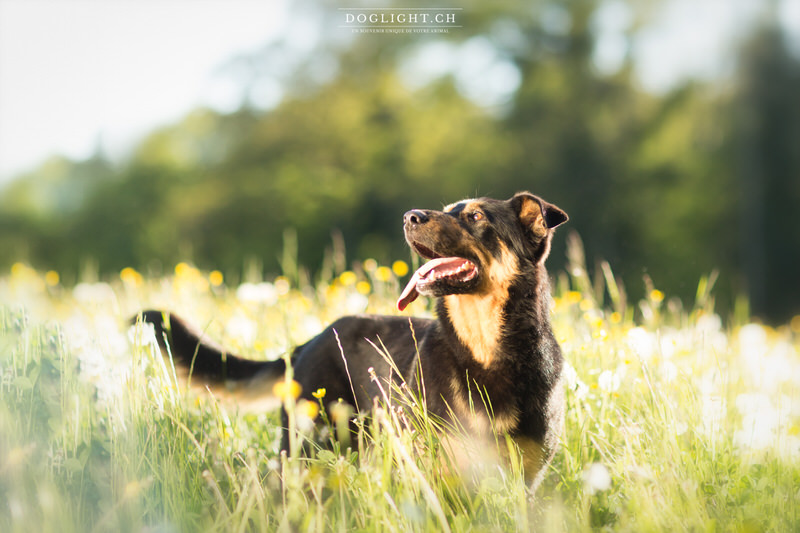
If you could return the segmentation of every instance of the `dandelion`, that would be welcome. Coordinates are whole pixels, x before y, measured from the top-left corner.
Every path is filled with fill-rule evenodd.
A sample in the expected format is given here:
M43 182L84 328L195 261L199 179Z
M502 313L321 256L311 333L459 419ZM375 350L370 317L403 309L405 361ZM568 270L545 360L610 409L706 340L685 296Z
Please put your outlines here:
M709 435L715 435L719 433L721 425L727 414L727 405L725 399L718 395L714 394L707 394L702 397L701 413L702 419L701 426L704 432Z
M290 290L291 286L289 280L283 276L278 276L274 282L274 286L279 296L284 296L288 294Z
M622 317L621 313L617 312L613 312L610 316L609 321L613 324L618 324L622 321Z
M363 295L368 295L371 289L371 285L366 281L361 281L356 284L356 288L357 292Z
M589 388L579 377L573 366L567 362L563 369L563 377L568 390L572 391L577 399L582 399L587 395Z
M124 491L124 498L127 499L134 497L139 493L142 488L142 484L139 481L135 480L130 482L125 486Z
M380 281L384 282L388 282L391 278L392 272L390 268L385 266L382 266L377 268L375 272L375 278Z
M215 270L209 273L209 281L213 287L217 287L223 284L224 278L222 272Z
M319 413L320 408L318 403L307 401L309 400L301 400L297 405L297 413L302 416L306 417L313 421Z
M345 303L345 308L348 313L355 314L360 313L365 311L367 307L369 302L367 297L363 294L359 293L353 293L347 296Z
M788 415L788 407L787 402L780 402L777 408L767 394L757 393L744 393L738 395L735 401L736 407L742 415L742 428L734 433L734 441L741 447L755 449L765 449L775 444L775 437L782 420L786 419Z
M671 383L677 378L678 374L678 368L675 364L670 361L664 361L661 366L661 375L663 380L667 383Z
M278 300L278 290L274 284L267 282L263 282L255 284L250 282L241 284L237 289L236 294L237 299L244 302L258 303L262 303L266 305L275 305Z
M587 318L590 322L591 326L595 329L601 329L604 325L604 321L601 316L596 316L592 318L591 317L587 317Z
M339 280L342 285L346 286L350 286L355 284L357 280L357 277L355 273L351 271L345 271L339 276Z
M105 283L87 283L83 282L75 286L73 290L73 296L78 302L89 303L110 302L115 300L115 296L111 287Z
M302 319L301 324L301 328L303 332L305 337L312 337L314 336L324 329L324 324L315 316L311 315L307 315Z
M656 348L656 340L654 335L642 327L631 328L627 335L627 343L636 354L643 359L648 359L652 357Z
M619 373L606 370L599 375L597 385L602 390L608 392L616 392L620 388L621 380Z
M378 264L376 260L371 258L370 259L366 259L363 264L363 267L366 272L373 272L378 268Z
M291 398L296 400L300 395L302 391L302 386L297 381L293 380L289 381L282 380L275 383L272 393L282 401L287 401Z
M53 287L58 286L60 279L59 273L53 270L49 270L45 275L45 282L48 286Z
M190 276L193 270L191 266L184 262L179 262L175 267L174 271L176 276L179 278L185 278Z
M606 466L600 463L593 463L583 474L584 488L585 492L592 495L598 492L608 490L611 486L612 478Z
M664 299L664 293L661 291L656 289L652 289L654 290L651 290L649 296L651 301L655 303L659 303L663 301Z
M130 267L124 267L120 272L120 278L123 283L128 286L134 287L138 287L142 283L143 279L140 273L134 269Z
M575 304L581 302L582 298L582 294L578 291L570 291L565 294L565 299L567 303L571 304Z
M28 268L26 265L20 262L15 262L11 267L11 276L14 278L20 278L26 275Z
M409 268L406 262L400 260L396 260L392 265L392 270L396 276L400 277L404 276L409 273Z
M255 340L257 333L257 328L253 321L249 320L245 315L238 313L228 320L225 329L226 333L236 341L244 345L252 345Z

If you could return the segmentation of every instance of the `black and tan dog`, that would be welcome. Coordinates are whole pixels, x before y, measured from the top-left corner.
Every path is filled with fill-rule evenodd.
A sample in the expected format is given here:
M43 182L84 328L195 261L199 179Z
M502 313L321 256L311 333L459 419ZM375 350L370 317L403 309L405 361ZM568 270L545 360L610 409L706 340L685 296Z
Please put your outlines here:
M423 390L428 412L457 424L477 437L506 432L521 446L527 476L536 485L541 480L545 466L554 455L563 421L562 355L549 323L549 280L544 264L550 249L553 229L569 219L561 209L531 194L522 192L506 201L484 198L451 204L442 211L412 209L403 216L406 241L416 253L429 261L415 272L396 303L401 311L420 295L437 297L437 320L396 316L349 316L337 320L316 337L295 349L291 358L295 379L303 386L301 396L313 401L311 393L325 387L326 398L343 400L354 406L370 408L380 391L369 370L373 368L378 380L398 380L397 369L414 392ZM228 354L175 316L147 310L141 317L155 325L159 340L168 337L173 357L198 377L220 381L278 380L285 370L285 361L254 361ZM396 371L369 341L386 348L396 367Z

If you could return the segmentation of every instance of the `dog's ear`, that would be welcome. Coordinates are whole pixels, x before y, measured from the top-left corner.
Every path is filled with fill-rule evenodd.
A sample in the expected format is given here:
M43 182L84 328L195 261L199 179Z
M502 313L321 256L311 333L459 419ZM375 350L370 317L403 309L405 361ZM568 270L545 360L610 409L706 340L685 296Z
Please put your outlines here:
M522 225L532 231L537 238L541 238L545 236L548 230L552 229L562 224L568 220L568 216L564 211L557 207L528 192L522 192L516 194L510 201Z

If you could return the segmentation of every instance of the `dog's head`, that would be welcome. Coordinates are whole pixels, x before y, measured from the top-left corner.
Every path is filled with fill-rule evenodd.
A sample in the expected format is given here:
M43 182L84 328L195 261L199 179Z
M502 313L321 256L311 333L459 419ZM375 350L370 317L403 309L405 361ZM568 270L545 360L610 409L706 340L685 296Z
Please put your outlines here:
M429 261L415 272L396 303L401 311L420 295L439 297L452 294L477 294L491 291L499 283L507 284L519 272L520 262L541 263L547 257L554 228L568 220L566 212L528 192L522 192L507 200L485 198L465 200L446 206L443 211L413 209L404 215L404 229L406 240L414 251Z

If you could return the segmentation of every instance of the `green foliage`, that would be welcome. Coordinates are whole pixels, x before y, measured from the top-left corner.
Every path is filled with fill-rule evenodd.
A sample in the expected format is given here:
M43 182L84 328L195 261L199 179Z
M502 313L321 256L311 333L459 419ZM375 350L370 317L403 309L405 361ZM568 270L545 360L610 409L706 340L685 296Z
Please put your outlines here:
M472 3L462 11L462 27L448 34L410 39L361 34L346 40L326 30L337 27L341 13L327 1L304 4L298 17L317 16L325 20L318 45L302 58L283 42L231 62L250 73L250 85L262 75L279 80L286 96L274 109L258 110L246 101L239 111L226 115L202 109L144 138L127 161L113 166L100 153L84 163L54 159L5 188L0 199L0 268L21 260L75 280L87 264L104 275L131 266L159 276L165 266L184 260L239 276L242 264L256 262L268 272L277 272L286 228L298 233L300 263L317 271L331 245L331 234L343 239L356 258L374 257L384 261L405 255L400 228L402 213L413 207L434 207L476 194L503 197L528 188L564 208L584 241L590 265L601 257L611 262L633 297L643 297L642 273L689 304L694 293L693 278L718 269L718 309L729 315L737 293L749 295L755 314L771 320L784 320L797 312L800 238L795 206L798 202L798 65L774 21L757 28L741 45L739 76L730 85L690 83L664 95L647 94L636 86L630 53L618 73L601 75L593 64L600 0L574 2ZM519 86L503 101L481 105L458 75L458 56L472 45L488 51L519 76ZM409 87L405 77L410 59L426 56L433 44L449 46L453 70L420 86ZM630 2L634 20L628 36L648 23L648 8ZM561 267L565 260L556 253L552 265Z
M294 453L278 455L279 417L243 396L187 389L145 329L128 329L127 318L145 303L165 302L224 343L253 358L272 357L307 338L344 311L389 312L399 284L391 269L374 265L312 284L289 284L285 277L261 284L266 299L253 298L254 283L233 287L188 265L179 265L174 276L145 280L131 270L112 285L84 281L72 290L21 265L0 280L0 525L1 531L140 531L144 529L192 531L362 531L587 530L632 531L693 530L796 530L800 522L797 494L800 478L796 377L800 362L800 323L776 330L743 322L725 330L707 294L709 279L700 283L697 309L682 312L654 288L639 304L643 321L634 321L632 306L611 289L613 310L602 306L603 284L589 277L573 242L571 276L562 275L554 297L553 324L570 366L566 376L568 411L562 447L535 498L523 482L519 453L509 440L497 439L497 452L510 458L499 462L491 453L462 474L456 452L470 442L440 440L437 421L427 418L417 398L406 398L412 408L404 412L380 402L367 425L359 419L359 454L340 447L316 447L310 423L317 410L284 396L292 417ZM416 301L412 312L426 314L425 302ZM337 432L336 420L326 420L329 435ZM7 303L26 300L28 312ZM304 443L309 455L301 458L299 450Z

